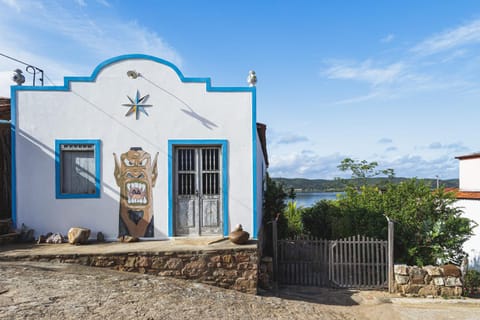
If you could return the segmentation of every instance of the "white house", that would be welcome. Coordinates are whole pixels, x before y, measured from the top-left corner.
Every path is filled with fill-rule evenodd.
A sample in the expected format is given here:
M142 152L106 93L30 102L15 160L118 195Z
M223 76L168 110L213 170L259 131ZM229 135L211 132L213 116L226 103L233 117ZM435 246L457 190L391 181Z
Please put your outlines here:
M456 157L459 161L459 189L456 194L458 199L457 204L464 212L464 216L474 221L480 225L480 153L473 154ZM479 227L474 228L474 236L464 244L464 250L469 254L469 264L471 268L474 268L480 271L480 234Z
M135 54L112 58L97 66L90 77L65 77L63 86L32 87L28 86L12 86L11 93L12 114L12 188L13 192L12 217L18 228L23 224L35 230L37 235L49 232L65 232L72 226L91 228L93 235L100 230L109 240L125 234L152 239L162 239L179 236L227 235L238 223L256 239L262 218L263 181L267 165L265 125L256 123L256 87L213 87L209 78L186 78L173 63L151 56Z

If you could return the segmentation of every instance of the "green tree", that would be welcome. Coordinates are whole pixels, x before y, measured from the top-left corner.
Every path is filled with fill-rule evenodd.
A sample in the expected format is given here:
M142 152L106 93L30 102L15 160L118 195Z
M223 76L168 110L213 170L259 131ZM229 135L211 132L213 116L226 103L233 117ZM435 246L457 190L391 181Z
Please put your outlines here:
M302 217L303 207L297 207L297 201L289 201L284 211L285 217L287 221L287 229L286 236L289 237L294 237L292 236L303 234L303 230Z
M365 160L358 161L350 158L346 158L341 161L341 163L336 167L343 172L350 171L352 180L357 181L361 185L367 185L367 179L381 175L385 175L390 179L395 176L394 170L390 168L381 170L377 169L379 163L375 162L369 162Z
M279 239L285 237L288 233L288 223L284 213L285 212L286 204L287 194L284 190L283 186L271 179L267 172L266 179L266 190L264 194L263 211L263 217L262 224L263 222L265 236L266 238L271 237L271 221L275 219L277 220L277 225Z

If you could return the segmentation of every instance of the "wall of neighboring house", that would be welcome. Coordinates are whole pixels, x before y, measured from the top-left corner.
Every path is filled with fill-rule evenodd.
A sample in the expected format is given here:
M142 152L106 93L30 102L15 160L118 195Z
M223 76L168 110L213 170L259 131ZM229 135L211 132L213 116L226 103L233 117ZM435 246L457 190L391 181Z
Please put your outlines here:
M259 230L261 226L262 222L263 205L264 187L264 183L266 178L267 168L266 160L265 159L260 136L257 134L257 143L256 150L257 148L256 163L256 169L257 173L256 184L257 185L256 190L256 204L257 214L254 221L255 225L255 230ZM253 235L256 239L257 234Z
M463 210L464 214L463 216L473 220L479 225L474 230L474 234L468 241L464 243L463 249L469 256L469 267L480 271L480 200L460 199L457 202L457 206Z
M457 206L463 210L464 216L474 221L479 225L474 230L474 234L464 245L464 250L469 256L469 264L471 268L474 268L480 271L480 188L480 155L476 154L457 157L459 160L459 188Z
M459 161L459 187L461 191L480 191L480 157L471 157L473 158L465 157L458 157Z
M257 164L254 160L254 155L257 151L257 137L255 121L255 88L239 87L232 88L212 87L209 78L185 78L176 66L158 58L140 55L130 55L110 59L98 66L90 77L66 78L64 87L14 87L12 101L16 128L15 141L15 180L16 200L13 205L17 227L23 223L36 230L36 235L52 232L65 232L72 226L90 227L93 235L100 230L110 239L116 238L119 233L119 206L121 191L116 178L116 166L113 154L117 155L118 165L128 165L119 156L133 148L140 147L152 157L150 174L157 179L145 190L153 192L153 238L160 239L175 235L172 209L175 205L176 198L172 194L176 165L171 146L198 146L213 144L221 147L225 170L222 174L221 189L228 193L219 205L224 206L221 214L226 214L222 232L226 236L236 224L240 224L252 235L256 234L254 219L261 219L261 200L257 194ZM78 140L95 141L99 146L95 153L99 160L99 197L89 198L59 198L56 164L60 142ZM151 106L144 109L148 114L140 112L137 120L135 113L126 116L139 91L139 98L149 96L142 102ZM142 75L133 80L126 75L128 70L135 70ZM157 172L153 169L154 157L158 153ZM140 185L135 192L144 192L146 187ZM257 195L257 206L253 203Z

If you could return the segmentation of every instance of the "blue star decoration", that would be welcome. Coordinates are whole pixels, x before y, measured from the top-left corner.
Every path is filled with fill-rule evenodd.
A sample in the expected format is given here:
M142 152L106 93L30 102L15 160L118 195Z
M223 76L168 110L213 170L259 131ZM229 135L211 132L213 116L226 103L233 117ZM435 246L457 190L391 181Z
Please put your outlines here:
M145 104L146 101L149 97L149 95L146 95L142 97L141 98L138 89L136 93L135 99L130 98L127 94L127 98L129 99L130 103L122 104L122 106L130 107L130 108L125 115L125 116L129 116L134 113L137 121L140 117L140 113L143 113L148 116L148 114L145 108L153 106L149 104Z

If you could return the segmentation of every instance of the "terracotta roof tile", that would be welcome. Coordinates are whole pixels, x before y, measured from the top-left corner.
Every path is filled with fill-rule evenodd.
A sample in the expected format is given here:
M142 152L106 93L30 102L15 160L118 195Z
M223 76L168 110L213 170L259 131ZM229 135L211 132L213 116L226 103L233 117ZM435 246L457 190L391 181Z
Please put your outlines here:
M480 153L474 153L472 154L460 156L455 157L456 159L463 160L469 159L480 158Z
M456 196L457 199L463 199L480 200L480 191L462 191L457 188L445 188L445 191L450 192L454 192Z

